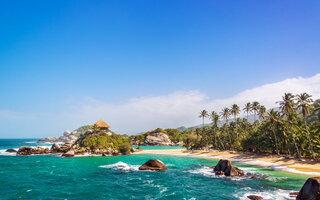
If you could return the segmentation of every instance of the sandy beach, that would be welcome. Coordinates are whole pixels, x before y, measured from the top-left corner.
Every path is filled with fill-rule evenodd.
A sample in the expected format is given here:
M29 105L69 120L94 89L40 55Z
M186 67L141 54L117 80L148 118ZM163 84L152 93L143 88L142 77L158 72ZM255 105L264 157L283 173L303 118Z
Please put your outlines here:
M271 168L278 170L284 170L289 171L295 173L307 174L312 175L320 175L320 161L314 161L304 160L300 161L297 159L292 158L286 159L285 157L274 155L260 155L251 153L247 153L227 151L201 151L197 150L192 152L181 149L177 149L169 150L146 150L139 152L134 153L137 154L167 154L172 155L191 156L208 159L229 159L235 161L243 162L249 164Z

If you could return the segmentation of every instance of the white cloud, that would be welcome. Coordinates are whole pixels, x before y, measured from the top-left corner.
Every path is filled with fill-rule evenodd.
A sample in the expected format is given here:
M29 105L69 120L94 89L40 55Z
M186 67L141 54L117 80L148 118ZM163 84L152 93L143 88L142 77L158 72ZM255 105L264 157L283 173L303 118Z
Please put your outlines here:
M180 91L161 96L146 97L142 97L130 99L123 103L119 104L113 104L88 97L82 104L74 105L74 112L64 113L63 118L75 121L80 121L84 123L92 123L101 118L108 122L115 131L122 133L136 133L160 127L165 128L171 127L175 128L179 126L190 126L198 124L202 121L197 117L200 110L205 109L209 111L214 110L218 112L224 107L228 107L235 103L242 107L246 102L257 101L269 108L276 107L276 101L279 101L285 92L290 92L294 94L305 92L312 94L314 99L320 98L320 73L310 78L304 78L300 77L287 79L283 81L270 84L263 85L252 89L246 90L227 99L210 99L207 95L197 91Z
M25 133L33 134L28 137L42 137L50 135L61 135L65 129L74 129L85 124L91 124L103 118L111 127L115 132L131 134L158 128L175 128L179 126L192 126L202 123L198 116L199 112L203 109L210 111L214 110L218 112L224 107L228 107L235 103L242 107L247 101L257 101L269 108L276 107L275 102L280 100L285 92L290 92L294 94L306 92L312 95L314 100L320 98L320 73L312 77L306 78L299 77L287 79L283 81L270 84L266 84L255 88L249 89L225 99L211 99L205 94L198 91L178 91L170 94L159 96L148 96L129 99L121 103L113 103L98 100L92 97L86 97L81 101L73 99L69 100L69 105L63 112L26 114L7 110L0 110L0 119L5 119L6 123L1 124L5 133L20 131L21 127L16 126L17 122L23 126ZM10 137L6 135L2 137Z

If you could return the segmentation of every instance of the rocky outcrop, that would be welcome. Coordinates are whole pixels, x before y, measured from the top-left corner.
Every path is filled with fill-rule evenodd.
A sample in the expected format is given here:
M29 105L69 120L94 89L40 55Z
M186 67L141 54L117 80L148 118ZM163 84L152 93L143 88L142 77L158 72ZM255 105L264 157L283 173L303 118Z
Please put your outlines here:
M162 132L157 132L153 133L150 133L146 138L144 142L144 145L156 145L167 146L174 145L172 141L169 138L169 136Z
M141 166L140 165L139 170L146 170L159 171L163 171L168 170L168 169L165 164L161 161L157 159L152 159L148 161Z
M255 195L250 195L246 197L249 199L254 200L263 200L263 197Z
M297 198L295 199L300 200L319 200L320 198L320 177L312 177L314 178L309 178L305 183L299 192Z
M20 147L17 153L19 155L27 155L42 154L46 154L50 153L50 150L48 148L44 148L37 146L38 147L34 147L22 146L24 147Z
M69 142L69 141L73 142L77 140L78 138L79 137L75 135L78 135L77 131L69 132L71 131L66 130L63 134L63 136L57 137L47 137L43 139L38 140L37 142L44 142L42 143L47 142L52 143L65 142Z
M222 160L219 160L218 164L214 167L214 171L216 175L234 176L242 176L244 175L244 171L235 166L231 165L231 161L230 160L226 160L220 159Z

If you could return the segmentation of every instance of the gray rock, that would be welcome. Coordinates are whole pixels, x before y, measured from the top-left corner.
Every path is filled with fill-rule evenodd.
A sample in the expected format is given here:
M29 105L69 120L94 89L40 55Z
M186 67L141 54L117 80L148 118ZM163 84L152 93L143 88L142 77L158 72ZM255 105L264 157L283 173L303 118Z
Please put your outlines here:
M157 133L152 133L146 137L145 142L144 140L144 145L161 145L166 146L173 145L172 141L168 138L170 137L164 133L160 132L155 132Z

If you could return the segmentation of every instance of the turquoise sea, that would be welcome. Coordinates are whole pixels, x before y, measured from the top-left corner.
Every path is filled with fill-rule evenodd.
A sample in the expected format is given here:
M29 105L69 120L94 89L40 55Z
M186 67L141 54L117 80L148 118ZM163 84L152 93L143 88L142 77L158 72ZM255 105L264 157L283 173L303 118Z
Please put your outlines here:
M14 156L14 154L5 153L5 149L28 145L35 146L39 144L31 143L35 139L0 139L0 199L59 199L63 200L120 199L161 199L165 200L190 199L195 200L220 199L246 199L247 195L254 194L262 196L266 199L289 199L289 192L298 191L309 176L282 171L276 171L246 164L234 162L232 163L247 172L256 174L258 179L221 177L214 175L209 167L215 165L218 160L213 160L190 157L163 155L133 155L109 157L85 157L63 158L57 155ZM138 171L138 167L148 160L154 158L162 160L170 170L162 172ZM180 148L178 147L142 147L147 148ZM50 144L40 144L42 146L50 146Z

